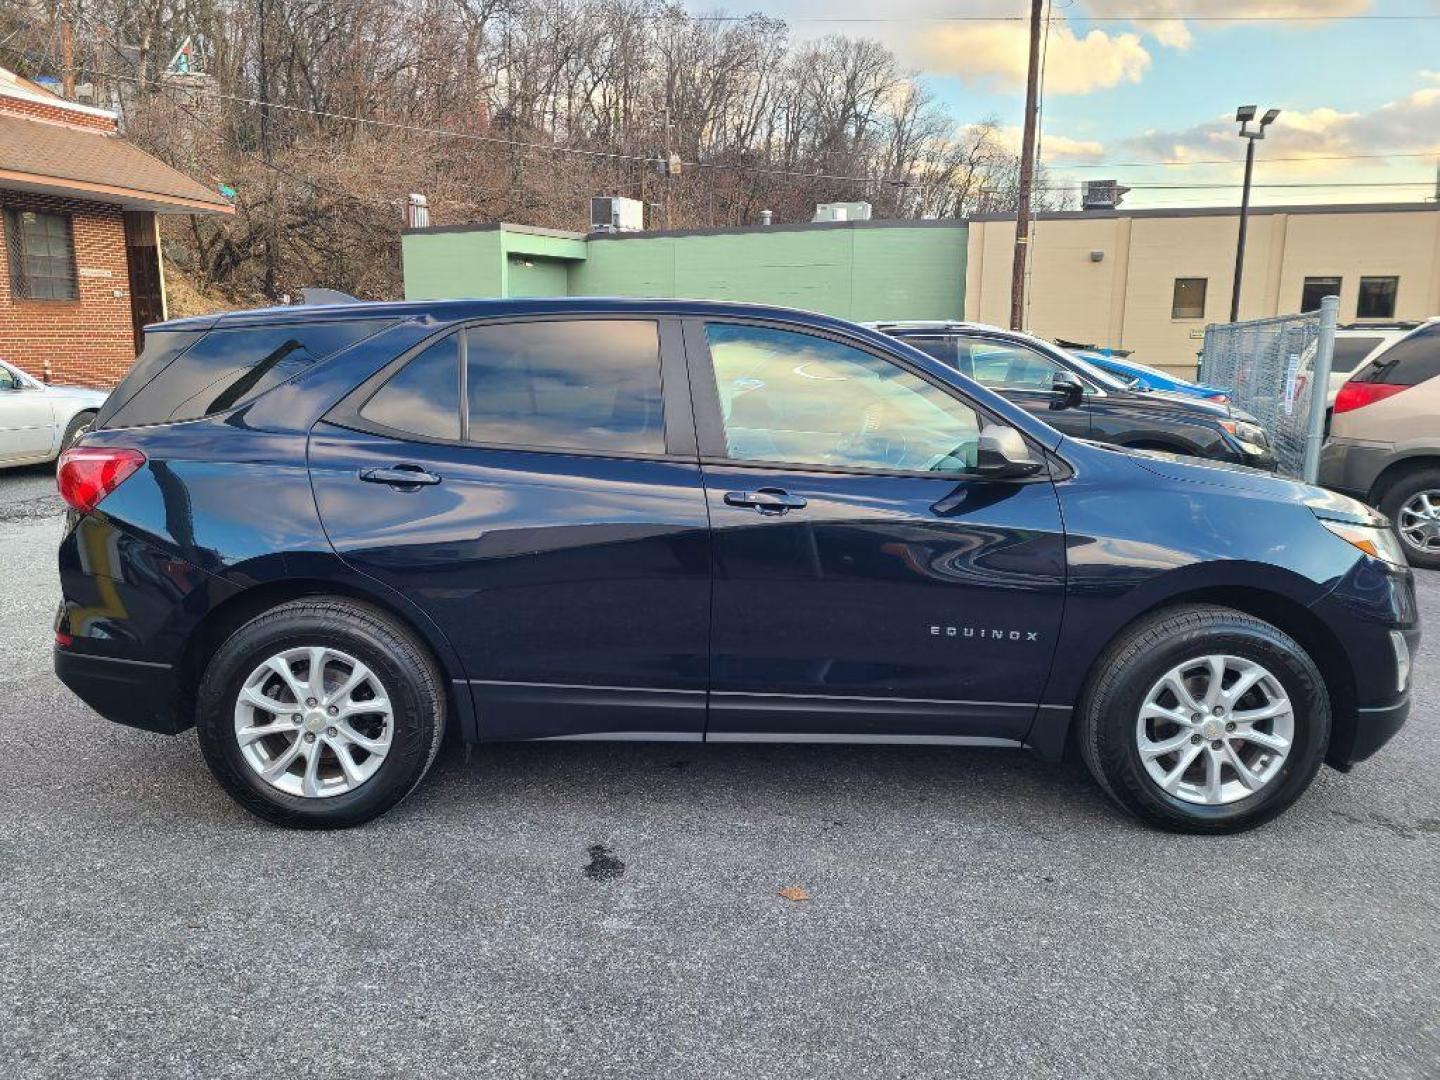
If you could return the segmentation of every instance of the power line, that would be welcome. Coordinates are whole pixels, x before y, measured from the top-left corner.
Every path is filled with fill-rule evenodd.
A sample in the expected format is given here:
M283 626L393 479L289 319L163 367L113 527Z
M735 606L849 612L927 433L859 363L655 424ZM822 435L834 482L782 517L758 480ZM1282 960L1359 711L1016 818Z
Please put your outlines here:
M1047 22L1060 23L1068 22L1113 24L1120 23L1194 22L1204 23L1316 23L1368 21L1374 22L1440 21L1440 14L1419 13L1409 14L1310 14L1230 15L1167 13L1095 16L1079 13L1049 16ZM980 15L936 15L921 14L905 16L786 16L780 20L789 23L822 24L884 24L922 22L933 23L980 23L1011 24L1028 22L1028 16ZM696 22L743 23L752 20L750 15L712 15L692 14L687 17ZM659 15L652 18L663 21L671 16Z

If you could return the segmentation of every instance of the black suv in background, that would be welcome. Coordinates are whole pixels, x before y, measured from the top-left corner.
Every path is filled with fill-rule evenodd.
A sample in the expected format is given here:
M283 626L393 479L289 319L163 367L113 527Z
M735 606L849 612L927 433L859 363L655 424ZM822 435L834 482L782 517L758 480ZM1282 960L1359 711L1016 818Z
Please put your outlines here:
M982 324L939 321L900 321L866 324L911 345L1019 405L1062 433L1137 449L1158 450L1275 470L1277 461L1266 433L1253 416L1226 404L1138 387L1102 370L1058 346L1032 336Z

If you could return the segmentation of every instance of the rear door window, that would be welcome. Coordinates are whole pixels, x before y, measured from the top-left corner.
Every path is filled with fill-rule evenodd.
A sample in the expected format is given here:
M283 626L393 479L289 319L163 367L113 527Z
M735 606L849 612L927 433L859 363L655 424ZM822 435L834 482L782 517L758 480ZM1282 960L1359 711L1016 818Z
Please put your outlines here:
M471 442L550 449L652 454L665 453L658 323L654 322L594 319L514 322L476 326L466 331L468 437Z
M125 427L185 421L225 411L251 400L308 367L388 325L387 320L358 320L212 330L186 351L155 359L155 374L117 406L112 415L103 419L103 427Z
M400 433L453 441L461 438L459 335L452 334L429 346L391 377L360 410L360 416L370 422Z
M1358 365L1383 339L1375 336L1353 337L1337 337L1334 341L1331 372L1349 372L1354 370Z

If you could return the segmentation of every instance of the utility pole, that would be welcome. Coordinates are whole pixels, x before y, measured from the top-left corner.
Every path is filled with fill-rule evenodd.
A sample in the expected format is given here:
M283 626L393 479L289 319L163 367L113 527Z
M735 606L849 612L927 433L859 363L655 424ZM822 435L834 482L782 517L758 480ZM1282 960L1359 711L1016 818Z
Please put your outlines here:
M1247 235L1248 213L1256 141L1265 138L1265 130L1279 114L1279 109L1270 109L1263 116L1254 130L1249 129L1249 124L1255 117L1258 107L1251 105L1237 108L1236 119L1241 125L1239 135L1247 141L1247 146L1239 221L1236 256L1229 321L1233 323L1238 321L1243 265Z
M62 76L62 96L68 100L74 100L75 95L76 77L74 57L73 9L70 0L66 0L61 6L60 25L61 58Z
M1035 167L1035 152L1038 100L1039 59L1044 0L1031 0L1030 34L1024 121L1023 127L1014 255L1013 259L1010 326L1012 330L1023 330L1026 269L1030 229L1031 201Z
M274 300L278 297L277 204L277 186L273 167L270 92L270 74L267 44L269 15L267 0L255 0L258 26L257 45L257 88L259 100L259 142L260 156L268 174L264 180L268 191L266 228L262 244L264 266L263 291L268 299Z

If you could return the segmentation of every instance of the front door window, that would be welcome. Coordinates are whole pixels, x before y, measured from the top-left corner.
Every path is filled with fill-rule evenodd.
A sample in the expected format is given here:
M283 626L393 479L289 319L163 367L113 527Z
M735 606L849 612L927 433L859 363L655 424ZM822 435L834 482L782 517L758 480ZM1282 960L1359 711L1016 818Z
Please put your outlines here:
M706 330L719 393L728 458L739 460L917 472L958 473L974 467L980 420L975 410L938 387L883 358L833 340L785 330L736 324L710 324Z

